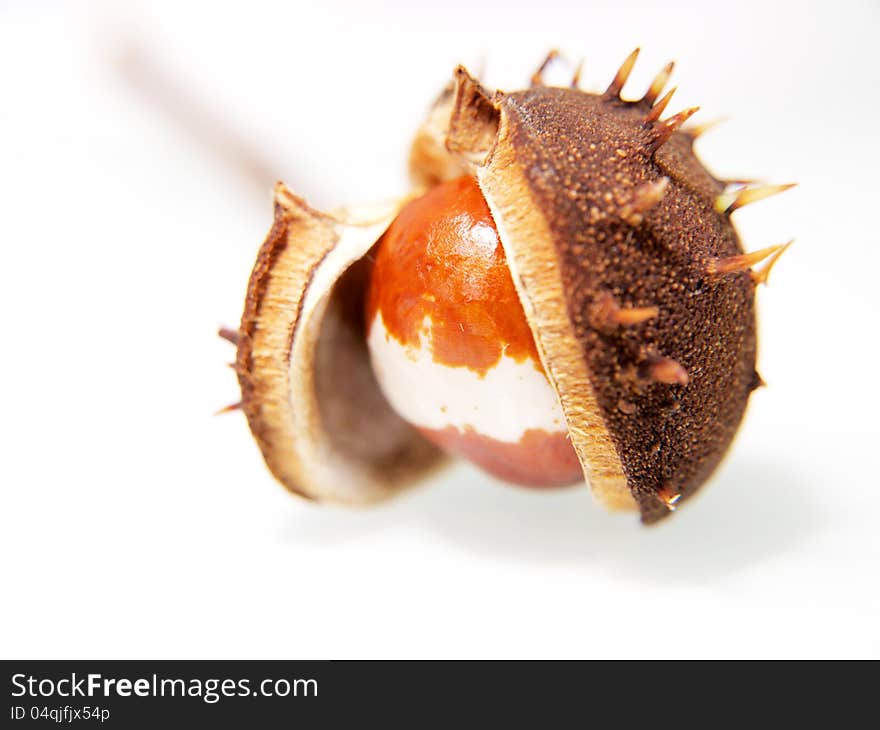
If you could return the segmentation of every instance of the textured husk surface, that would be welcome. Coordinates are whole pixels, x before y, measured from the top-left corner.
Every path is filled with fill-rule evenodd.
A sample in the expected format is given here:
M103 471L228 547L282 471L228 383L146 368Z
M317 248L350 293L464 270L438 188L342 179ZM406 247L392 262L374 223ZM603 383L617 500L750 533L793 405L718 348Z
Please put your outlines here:
M646 523L669 515L668 498L688 499L715 469L733 439L756 381L755 285L747 273L707 275L709 261L743 252L728 217L715 211L713 201L723 188L694 157L691 138L678 132L655 152L656 127L643 121L647 106L563 88L541 87L491 98L461 71L449 140L450 149L477 159L477 177L492 210L540 350L563 405L573 441L597 498L611 508L637 504ZM635 224L621 213L640 185L668 177L666 195ZM621 307L659 307L659 316L635 326L611 326L598 313L609 294ZM648 366L659 357L675 358L689 373L687 385L654 382Z

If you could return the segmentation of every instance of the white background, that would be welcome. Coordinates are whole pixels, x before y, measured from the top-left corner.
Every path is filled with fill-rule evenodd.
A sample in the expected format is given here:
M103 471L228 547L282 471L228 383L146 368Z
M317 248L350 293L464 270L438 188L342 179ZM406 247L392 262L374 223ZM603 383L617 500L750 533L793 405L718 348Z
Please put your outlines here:
M296 4L270 4L0 3L0 314L2 326L0 653L5 657L880 657L878 495L880 197L878 3L799 3L593 4L446 1L435 9L409 2ZM312 506L290 496L271 479L240 415L211 415L238 396L229 346L214 335L218 324L236 325L253 256L270 223L269 186L279 176L319 206L391 197L404 190L406 145L426 106L458 62L486 66L487 84L509 89L522 84L551 45L586 59L585 85L601 88L636 44L644 50L627 91L636 97L666 60L678 59L672 111L700 103L700 118L733 117L699 143L700 156L720 175L800 181L798 189L735 214L749 250L797 238L760 295L762 336L759 369L770 386L757 392L733 452L703 495L656 529L642 529L633 517L604 515L583 489L546 495L508 488L463 465L384 507L362 512ZM267 161L267 172L249 176L130 80L133 53Z

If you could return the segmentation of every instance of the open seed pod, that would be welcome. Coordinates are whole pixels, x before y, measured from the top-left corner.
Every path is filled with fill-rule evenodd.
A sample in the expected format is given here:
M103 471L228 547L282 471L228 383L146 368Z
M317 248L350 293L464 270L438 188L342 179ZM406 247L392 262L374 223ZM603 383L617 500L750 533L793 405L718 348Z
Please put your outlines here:
M734 209L784 188L730 188L706 171L692 151L697 132L679 129L695 109L660 120L670 94L657 102L672 65L664 69L641 99L626 102L619 95L636 57L632 54L603 95L544 85L537 73L529 90L489 93L461 67L452 86L441 95L415 140L410 160L414 184L419 191L467 173L475 177L495 225L542 370L561 408L571 445L595 497L608 509L638 509L645 523L669 514L701 486L725 454L741 421L750 393L762 382L756 372L755 290L785 247L745 254L729 218ZM375 501L391 495L441 463L443 454L395 412L381 390L369 362L363 308L374 248L404 203L330 216L313 210L279 183L275 197L275 221L252 273L238 340L237 367L244 411L272 473L290 490L313 499L355 504ZM754 272L750 266L769 257L764 269Z

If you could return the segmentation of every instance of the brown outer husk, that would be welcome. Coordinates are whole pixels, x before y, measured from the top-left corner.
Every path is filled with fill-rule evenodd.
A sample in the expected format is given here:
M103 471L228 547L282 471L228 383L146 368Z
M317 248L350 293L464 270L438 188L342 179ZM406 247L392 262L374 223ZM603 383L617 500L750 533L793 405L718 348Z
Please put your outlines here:
M400 202L361 213L355 222L352 214L328 215L314 210L279 183L275 192L275 221L259 254L250 279L240 328L236 367L242 392L242 408L271 472L289 490L312 499L349 504L364 504L390 497L430 470L443 459L438 451L393 412L378 389L368 361L361 306L365 277L360 262L399 210Z
M738 254L743 250L728 217L714 211L713 202L723 187L698 163L688 138L678 132L654 155L652 149L656 126L643 124L646 106L567 89L541 87L491 98L461 70L448 148L477 162L478 179L491 208L539 348L566 415L572 438L597 497L611 508L636 503L648 524L669 514L669 497L685 500L694 493L719 463L737 430L755 381L754 284L747 272L713 277L705 272L710 259ZM596 305L609 295L626 307L659 307L659 317L637 326L617 327L595 320ZM635 226L620 212L638 186L665 176L670 180L665 197ZM689 371L688 385L671 385L650 381L645 365L658 356L674 358Z

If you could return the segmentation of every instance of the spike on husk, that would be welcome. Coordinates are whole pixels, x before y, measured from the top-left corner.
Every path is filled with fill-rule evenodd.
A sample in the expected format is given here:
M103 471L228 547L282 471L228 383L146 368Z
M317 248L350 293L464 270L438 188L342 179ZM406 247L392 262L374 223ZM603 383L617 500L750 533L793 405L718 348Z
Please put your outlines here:
M606 90L605 97L615 97L619 98L622 90L632 71L640 51L640 48L635 48L629 55L620 66L612 81Z
M660 95L668 82L674 68L674 62L669 62L655 77L642 99L645 102L649 105L653 105L655 101Z

